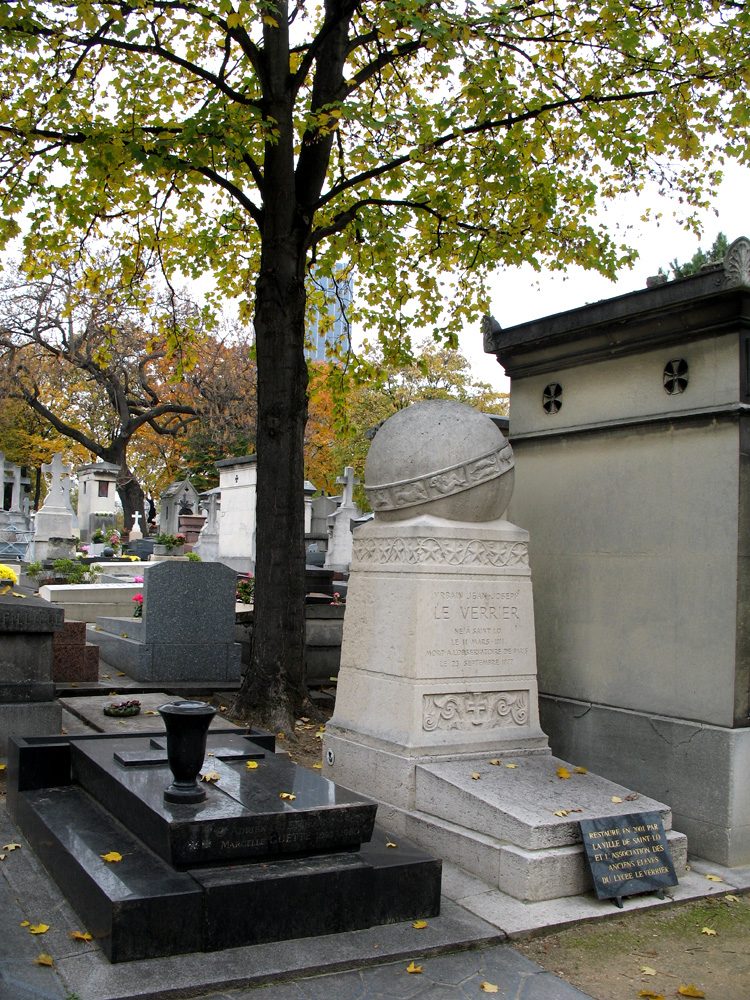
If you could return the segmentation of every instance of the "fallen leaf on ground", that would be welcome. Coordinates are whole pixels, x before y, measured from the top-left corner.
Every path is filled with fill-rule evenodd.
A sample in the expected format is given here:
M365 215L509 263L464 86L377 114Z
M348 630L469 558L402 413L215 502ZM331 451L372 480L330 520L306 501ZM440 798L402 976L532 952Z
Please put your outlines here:
M8 856L4 853L0 853L0 861L3 861Z
M638 997L643 998L647 998L647 1000L665 1000L664 995L647 989L639 991Z
M35 960L35 964L38 964L42 966L53 967L54 965L54 961L52 957L48 954L44 953L40 953Z
M21 848L21 845L17 843L9 843L2 846L2 850L8 852L16 850Z
M556 771L557 777L564 780L571 778L571 773L565 766L559 766Z
M612 802L617 804L618 803L622 803L623 799L619 796L612 796L611 799Z
M8 766L4 763L0 763L0 771L5 771L7 767Z
M570 810L566 809L561 809L554 812L553 815L560 817L564 817L570 814Z
M481 777L481 773L475 771L471 773L471 778L474 780L479 780Z
M209 771L201 775L201 780L205 782L218 782L221 776L218 772L214 771Z
M492 759L487 763L494 766L498 766L502 764L501 760L497 759Z
M657 971L651 967L645 965L640 967L640 972L645 975L651 976L655 976L657 973Z
M739 897L733 894L726 894L723 898L728 902L735 903L739 902Z
M704 926L701 931L702 934L709 936L717 936L717 931L707 926Z
M285 732L281 731L278 731L276 735L277 738L281 739L285 738Z
M33 935L38 935L45 934L49 929L49 925L42 923L34 925L29 925L29 932Z
M680 985L677 992L681 996L696 998L705 998L705 992L693 984L688 984L686 985Z
M111 851L105 854L101 854L100 857L107 862L116 863L122 861L122 856L119 852Z
M246 769L251 770L258 769L259 765L257 761L252 760L248 760L246 763Z
M31 926L30 925L30 921L26 920L20 922L20 926L25 927Z
M154 716L158 715L158 712L154 710L146 710L143 714L147 716Z
M427 928L428 924L426 920L417 920L412 923L412 927L415 929L422 929Z
M517 768L518 765L513 763L509 763L505 765L506 768L513 769Z
M418 965L412 960L409 964L406 969L407 973L414 974L419 974L423 972L423 967L420 965Z
M221 705L219 706L219 710L221 713L225 713L227 710L227 706Z
M480 982L480 990L486 993L499 993L499 987L495 984L493 984L487 981Z
M279 797L283 800L289 801L293 801L296 799L296 795L294 793L286 792L280 792Z
M586 774L588 773L588 769L586 767L580 766L576 766L574 769L574 773L579 774Z
M389 840L387 840L386 843L386 848L397 848L397 844L396 843Z
M322 769L322 763L318 762L317 762L312 765L314 769Z
M93 940L92 936L89 932L75 931L71 931L69 936L72 940L87 942Z
M708 880L715 882L722 882L725 880L719 876L712 874L706 874L705 877Z

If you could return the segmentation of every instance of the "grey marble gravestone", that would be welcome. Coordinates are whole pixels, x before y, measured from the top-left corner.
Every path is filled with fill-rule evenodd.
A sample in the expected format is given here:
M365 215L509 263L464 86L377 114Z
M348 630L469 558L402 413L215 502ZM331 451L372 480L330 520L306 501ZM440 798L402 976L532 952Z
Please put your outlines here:
M143 583L143 618L97 618L97 639L103 659L138 680L146 681L203 680L232 680L240 677L240 645L234 642L236 573L222 563L158 562L148 568Z
M61 708L54 698L54 685L52 681L52 634L63 627L63 609L36 598L18 598L11 595L0 596L0 755L5 756L8 735L12 733L22 736L58 734L61 727Z

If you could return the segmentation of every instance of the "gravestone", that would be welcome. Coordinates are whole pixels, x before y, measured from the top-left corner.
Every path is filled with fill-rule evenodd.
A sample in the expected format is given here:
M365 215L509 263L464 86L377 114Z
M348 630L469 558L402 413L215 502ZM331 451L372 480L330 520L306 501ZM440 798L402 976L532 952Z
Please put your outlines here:
M329 519L329 534L328 547L324 567L338 573L349 573L352 555L352 522L361 516L361 512L358 506L353 502L353 488L359 482L354 476L353 467L347 466L342 477L337 477L337 483L344 487L340 505L333 515Z
M75 529L75 516L70 503L70 476L72 467L63 463L61 453L55 453L51 462L42 464L42 471L49 476L48 492L44 503L36 515L34 528L33 555L35 560L43 562L47 559L72 557L76 544Z
M200 494L201 504L207 511L205 520L197 540L193 546L193 551L205 561L217 561L219 553L219 525L218 521L220 490L217 488Z
M99 647L86 641L86 622L71 620L64 621L62 629L53 635L52 679L57 683L87 681L94 682L98 681L99 661Z
M195 755L203 776L204 801L174 803L165 793L178 770L170 771L170 744L157 717L152 735L73 737L51 741L12 741L9 757L8 810L111 963L204 951L352 930L437 915L440 905L440 863L403 839L397 846L375 822L375 804L276 753L272 736L260 732L209 730L205 755ZM105 858L115 848L120 859L113 867Z
M222 564L174 560L154 563L146 572L143 585L143 618L97 618L97 639L103 660L138 680L164 682L201 680L212 681L235 680L240 677L240 647L234 641L236 573Z
M9 734L32 736L60 733L61 724L61 708L55 700L52 676L53 634L63 627L63 611L38 598L29 597L22 599L9 595L0 595L0 757L5 755Z
M346 786L377 799L388 824L509 894L528 901L573 895L592 887L584 856L578 821L627 811L631 791L553 757L539 723L534 615L527 532L503 519L513 489L514 463L511 445L488 417L453 401L426 401L395 414L378 430L367 459L364 484L376 517L355 530L335 711L324 737L325 773ZM671 821L668 806L639 796L639 807L660 814L667 828ZM678 867L686 862L686 839L669 831ZM613 808L613 796L624 804Z

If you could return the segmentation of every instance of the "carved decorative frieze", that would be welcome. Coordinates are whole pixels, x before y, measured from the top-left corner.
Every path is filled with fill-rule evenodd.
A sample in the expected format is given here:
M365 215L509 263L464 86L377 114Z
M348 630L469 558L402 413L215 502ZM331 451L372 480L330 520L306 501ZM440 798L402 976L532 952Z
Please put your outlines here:
M356 563L462 566L496 567L501 568L528 566L528 547L526 542L497 542L474 539L467 540L453 539L399 537L395 538L355 538L353 554Z
M409 480L380 485L365 487L372 508L376 511L386 511L400 509L453 495L498 477L513 468L514 462L512 447L505 441L502 447L477 458Z
M529 693L526 689L517 691L433 694L423 696L423 730L430 732L437 730L458 730L469 731L528 725L529 715Z

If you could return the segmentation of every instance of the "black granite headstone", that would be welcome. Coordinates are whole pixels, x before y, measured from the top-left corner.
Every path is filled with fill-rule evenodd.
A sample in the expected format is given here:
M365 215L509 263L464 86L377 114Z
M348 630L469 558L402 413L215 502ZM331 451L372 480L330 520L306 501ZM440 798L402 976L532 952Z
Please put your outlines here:
M678 883L661 817L658 813L650 812L608 817L580 821L581 833L587 859L589 863L598 899L612 898L617 899L623 896L660 890Z

